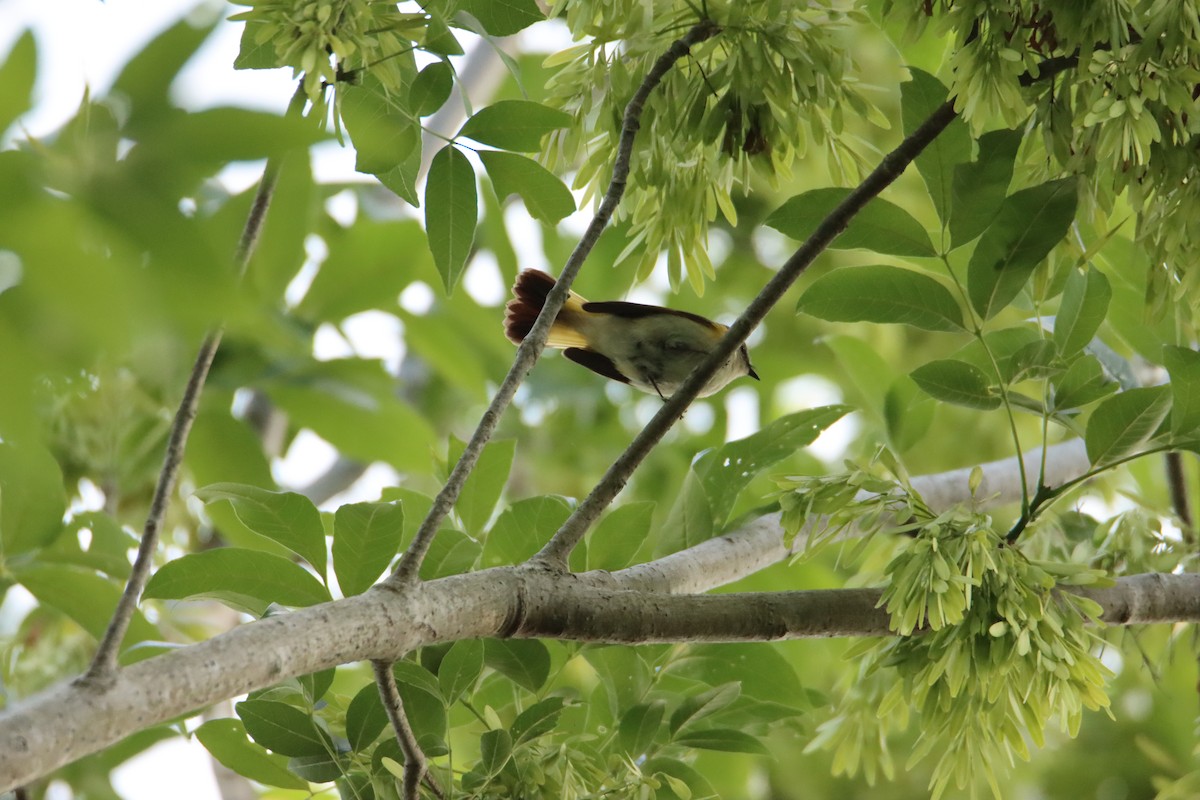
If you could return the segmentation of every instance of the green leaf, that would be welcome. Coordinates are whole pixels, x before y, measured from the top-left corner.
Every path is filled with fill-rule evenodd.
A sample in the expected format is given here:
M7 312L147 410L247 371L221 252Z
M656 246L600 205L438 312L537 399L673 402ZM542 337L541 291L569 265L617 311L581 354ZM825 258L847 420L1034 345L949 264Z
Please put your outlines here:
M576 210L575 202L571 193L559 178L533 160L521 155L496 151L481 151L479 155L492 182L497 196L501 202L512 193L520 196L531 216L540 221L553 225Z
M1104 401L1092 414L1088 421L1085 440L1088 457L1093 465L1098 466L1112 462L1134 453L1153 435L1171 410L1172 396L1170 388L1165 386L1155 386L1124 391Z
M949 222L952 247L962 246L979 236L992 222L1005 199L1012 177L1015 160L1022 137L1022 130L998 130L983 134L979 139L979 155L975 162L960 164L954 169L953 198Z
M398 683L408 685L425 692L442 702L440 684L436 676L427 669L414 661L408 660L402 660L393 663L393 671Z
M464 54L464 50L444 20L434 14L428 21L424 37L423 48L431 53L443 56L460 55Z
M361 173L375 174L385 172L399 165L412 151L420 139L420 125L415 116L375 78L368 75L360 85L344 84L339 87L339 108L342 120L353 142L356 153L355 169Z
M215 27L215 21L196 27L185 17L155 37L123 66L112 86L110 93L124 95L130 100L130 123L135 124L151 116L163 113L172 107L169 96L171 86L185 65L199 49Z
M1010 303L1022 289L1035 268L1064 237L1075 215L1077 184L1075 178L1067 178L1024 189L1006 198L995 218L983 234L968 264L968 294L977 313L985 319L990 318Z
M484 654L486 666L504 675L520 686L532 692L537 692L545 683L548 678L551 664L549 651L542 642L535 640L518 640L484 639Z
M260 616L271 603L295 607L303 607L330 601L329 591L313 575L292 561L269 553L238 548L219 548L212 550L185 555L164 565L149 580L144 593L147 598L166 599L180 599L194 597L212 597L238 609Z
M821 344L830 350L853 391L860 397L863 408L882 421L884 412L883 407L885 394L897 377L892 364L881 356L874 346L856 337L834 334L822 338Z
M512 754L513 741L509 731L502 729L486 731L480 738L480 760L479 767L487 777L493 776L500 772L508 761Z
M570 515L571 507L563 498L556 496L538 496L517 501L503 511L489 533L483 549L482 567L487 568L508 564L521 563L538 552Z
M588 570L604 570L615 571L630 565L650 533L650 528L656 503L645 501L625 504L614 509L604 516L588 537L587 566Z
M103 637L123 590L119 584L101 576L89 569L67 565L35 563L12 570L12 577L43 605L60 611L97 639ZM156 627L145 618L140 610L135 610L129 629L122 642L123 649L142 641L158 640L162 638Z
M433 157L427 180L425 194L426 227L430 249L447 293L451 293L463 270L474 240L478 212L475 174L468 159L452 145L447 145Z
M478 541L457 530L451 529L443 529L438 532L420 568L420 577L424 580L430 580L466 572L472 569L480 558L483 549Z
M484 667L484 643L476 638L456 641L445 654L438 669L438 680L442 695L447 704L455 702L462 694L474 686Z
M667 518L655 548L656 557L685 549L712 538L715 534L713 521L714 515L708 496L701 478L694 470L689 470L684 478L684 482Z
M299 686L306 701L310 706L314 706L323 699L332 686L336 672L336 668L328 668L319 671L299 676L295 679Z
M32 32L27 30L21 34L9 52L8 57L0 67L0 133L4 132L11 124L31 107L33 90L37 72L37 46Z
M658 732L665 714L665 704L661 700L648 703L639 704L629 708L621 718L618 729L618 737L620 744L631 758L635 759L647 752L651 747Z
M877 197L872 200L853 218L846 229L830 246L834 249L867 249L880 253L904 256L934 256L936 253L923 226L905 210L894 204ZM823 188L809 191L791 198L765 219L765 224L796 240L806 240L833 210L848 196L851 190L842 188Z
M1084 355L1072 362L1064 374L1053 383L1054 391L1053 408L1060 411L1079 408L1109 395L1118 388L1118 384L1106 375L1099 361L1092 355Z
M684 698L670 717L669 727L672 735L704 718L725 708L738 699L741 693L741 684L735 681L725 683L695 695Z
M521 100L502 100L482 109L466 121L457 135L505 150L520 152L535 152L540 149L542 137L554 130L567 127L572 123L569 114L536 102Z
M315 725L312 717L294 706L278 701L263 699L249 699L236 704L235 709L251 738L260 745L278 754L291 757L322 756L334 751L333 743L327 734Z
M1169 373L1173 402L1171 414L1171 432L1176 435L1188 435L1200 427L1200 354L1192 349L1168 345L1163 348L1163 363Z
M544 735L554 729L564 708L564 701L562 697L550 697L528 707L517 716L510 727L510 731L515 745L519 745Z
M706 453L696 460L694 471L700 477L711 508L713 523L722 527L727 521L738 495L759 472L793 454L796 450L808 446L826 429L853 409L845 405L832 405L796 412L775 420L754 434Z
M194 731L194 735L217 761L238 775L265 785L304 791L309 787L306 781L288 771L286 758L269 752L248 739L244 725L238 718L224 718L206 721Z
M946 224L953 212L953 181L956 167L969 160L971 153L971 140L967 125L957 116L915 159L916 166L923 178L940 219ZM904 135L909 136L948 99L948 91L935 76L916 68L908 67L913 79L901 85L902 122Z
M455 507L468 533L477 535L481 533L489 520L507 482L515 454L516 440L493 440L486 445L480 455L476 465L463 486ZM450 457L450 464L456 463L466 445L452 437Z
M144 138L130 152L128 159L144 171L166 174L178 170L181 165L198 165L204 171L231 161L251 160L283 154L294 149L306 147L324 138L325 134L307 121L284 117L269 113L229 107L222 107L187 113L174 113L156 118L145 126Z
M397 296L418 276L431 273L433 265L431 257L426 252L424 231L416 220L375 221L361 215L348 229L331 223L321 234L329 249L329 253L294 312L304 319L315 322L339 321L353 314L370 309L395 310Z
M404 529L404 508L399 504L376 502L362 502L340 506L335 512L332 550L334 570L343 595L348 596L361 593L370 587L388 566L400 548Z
M441 698L422 689L399 681L398 688L405 711L419 744L424 752L432 758L446 753L445 740L447 729L447 719L446 710Z
M898 376L884 395L883 413L889 441L896 452L902 453L918 443L931 426L936 406L931 397L920 389L914 380L908 375Z
M769 751L757 738L741 731L730 729L712 729L708 730L687 732L675 738L675 742L681 745L694 748L727 752L745 753L759 755L768 755Z
M347 358L304 363L301 368L273 375L262 385L274 402L289 413L292 423L299 427L308 427L347 456L364 461L385 461L403 472L428 471L435 440L431 424L413 408L395 396L395 378L387 373L381 361Z
M453 71L448 62L439 60L423 68L414 80L409 93L408 102L417 116L427 116L437 111L448 99L453 88Z
M319 199L316 194L308 152L295 152L283 160L270 209L256 245L247 273L247 278L259 292L261 298L283 302L286 289L306 261L305 240L312 231ZM246 191L244 214L248 216L256 189Z
M1062 370L1058 348L1053 340L1045 339L1036 339L1017 349L1007 363L1008 371L1004 376L1005 381L1015 383L1024 380L1039 380L1056 374Z
M351 748L355 752L362 752L371 746L383 731L388 723L387 713L383 706L377 685L372 682L362 687L356 694L347 707L345 724L346 736Z
M1112 294L1108 280L1100 271L1088 265L1086 271L1072 270L1067 279L1058 313L1055 318L1053 337L1064 356L1070 356L1082 350L1092 339L1107 315L1108 307Z
M419 208L421 203L416 187L420 172L422 157L422 150L419 139L417 145L405 160L395 167L385 172L377 173L376 176L383 186L392 191L395 195L415 208Z
M223 482L197 489L194 495L206 503L228 500L239 520L254 532L279 543L306 560L323 576L326 572L327 556L325 533L318 510L307 497L293 492L272 492L253 485Z
M899 323L931 331L958 331L963 329L962 311L953 295L941 282L924 273L890 266L842 267L824 275L809 286L800 299L796 310L830 321L854 322Z
M494 36L509 36L517 33L535 22L545 19L535 0L463 0L459 4L459 9L468 12L477 18L486 32Z
M999 407L1001 401L991 385L986 374L982 370L967 362L949 359L931 361L913 371L911 376L921 389L936 399L955 404L980 409L993 409Z
M337 780L346 774L347 766L336 752L293 757L288 762L288 769L307 781L315 783L327 783Z
M0 550L6 559L51 544L61 530L66 503L62 474L57 462L47 450L30 442L19 443L0 441Z
M60 535L56 538L51 546L41 551L38 558L44 563L57 563L70 564L100 571L113 578L123 581L127 579L131 571L129 553L137 548L138 539L107 514L98 511L81 513L73 515ZM85 531L88 539L86 549L81 543L79 535Z
M800 708L810 703L793 665L774 646L763 643L692 645L687 655L673 662L668 672L713 686L736 682L740 684L743 696Z
M262 30L265 23L254 20L247 20L244 25L240 41L238 54L235 59L234 66L235 70L254 69L273 69L283 66L278 60L273 43L269 38L261 43L258 39L258 33Z

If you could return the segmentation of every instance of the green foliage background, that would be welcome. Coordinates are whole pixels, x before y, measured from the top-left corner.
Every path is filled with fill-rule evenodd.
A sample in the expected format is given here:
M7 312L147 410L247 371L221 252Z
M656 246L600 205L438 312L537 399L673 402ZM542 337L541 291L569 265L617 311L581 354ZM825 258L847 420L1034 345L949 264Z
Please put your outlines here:
M561 2L546 16L533 2L434 2L422 7L328 1L247 3L239 69L294 68L309 112L301 119L225 107L195 112L174 106L170 85L213 27L177 23L132 58L105 97L88 98L60 132L33 142L11 127L0 174L0 588L23 587L37 601L4 644L0 689L7 704L81 670L120 592L157 472L169 420L201 336L220 324L227 333L201 406L153 580L125 643L125 663L220 631L213 600L254 617L367 590L405 547L511 358L499 306L478 303L461 277L484 254L509 283L520 269L511 240L536 224L548 264L561 266L576 239L563 217L604 191L623 106L657 54L704 13L724 27L673 70L647 107L625 204L575 286L587 298L617 298L654 271L680 293L663 302L729 321L854 182L952 93L962 117L822 255L751 340L760 383L750 388L764 432L732 445L722 396L697 403L572 558L574 568L618 569L714 536L767 509L863 511L846 504L851 477L898 493L906 476L978 464L1080 434L1099 475L1085 491L1131 510L1090 516L1077 508L1081 495L1039 496L992 516L924 514L922 536L875 535L854 548L823 547L737 584L758 591L886 583L939 536L979 535L974 558L1014 531L1022 554L974 587L1035 571L1030 583L1189 568L1196 540L1171 507L1159 452L1197 449L1199 369L1192 318L1200 27L1195 3L1005 3ZM930 656L915 639L625 648L528 641L466 641L420 651L395 670L421 745L466 797L912 797L948 780L948 793L985 791L993 766L1004 797L1188 797L1192 791L1195 661L1190 630L1162 628L1079 634L1078 663L1102 652L1110 714L1098 700L1023 730L996 732L994 709L908 699ZM525 560L543 544L658 404L549 355L534 371L422 568L426 579ZM344 797L396 797L396 748L366 667L352 664L252 694L231 719L157 727L58 773L80 797L111 797L110 770L157 740L185 732L272 797L308 797L313 782ZM464 43L565 23L580 44L559 54L507 54L505 83L433 157L427 183L419 180L422 122L448 102ZM272 465L305 428L354 461L390 464L401 478L379 498L323 511L273 477ZM279 190L245 281L230 266L251 194L231 195L214 178L227 163L286 156ZM400 319L408 355L398 378L370 358L314 358L315 333L369 310ZM857 421L845 464L826 464L802 448L848 408L809 411L795 378L816 375L836 387ZM955 582L938 573L925 585L895 579L889 611L906 632L936 598L950 627L964 622ZM24 35L0 65L0 127L10 126L29 108L38 48ZM341 137L371 183L332 186L314 181L308 146ZM299 300L284 294L304 264L310 236L329 250ZM907 761L947 719L964 749ZM1019 637L985 619L979 640L1016 664ZM420 314L400 306L400 293L418 283L433 287L434 303ZM334 218L327 201L347 189L360 199L352 224ZM1021 84L1058 57L1079 60L1059 77ZM735 477L717 468L730 453L751 459L753 474ZM1028 738L1041 746L1011 768L990 758L1023 750ZM928 569L971 576L967 554ZM507 225L503 209L519 202L534 223ZM88 485L103 494L103 508L76 510Z

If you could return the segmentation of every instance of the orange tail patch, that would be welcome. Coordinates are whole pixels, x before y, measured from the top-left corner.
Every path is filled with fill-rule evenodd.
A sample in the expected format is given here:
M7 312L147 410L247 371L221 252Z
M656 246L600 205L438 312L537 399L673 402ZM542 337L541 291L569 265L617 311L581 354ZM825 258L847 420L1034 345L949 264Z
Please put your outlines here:
M505 327L506 337L515 344L520 344L527 336L543 307L547 296L555 284L555 279L544 271L529 269L520 272L512 289L514 297L506 306ZM583 312L584 299L572 291L551 328L547 343L551 347L587 347L588 341L569 323L572 316Z

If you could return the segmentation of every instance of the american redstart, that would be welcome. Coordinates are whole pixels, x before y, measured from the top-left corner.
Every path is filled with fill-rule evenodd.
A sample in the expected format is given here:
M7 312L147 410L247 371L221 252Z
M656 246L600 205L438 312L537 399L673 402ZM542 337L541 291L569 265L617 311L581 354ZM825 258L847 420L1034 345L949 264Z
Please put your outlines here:
M600 375L658 395L665 400L673 394L693 370L713 349L729 327L692 313L657 306L621 301L589 302L572 291L550 329L547 346L563 349L566 357ZM545 272L529 269L519 274L513 287L514 298L506 306L505 334L513 343L520 344L528 334L556 280ZM744 344L721 365L698 395L703 397L717 392L733 380L744 375L757 379Z

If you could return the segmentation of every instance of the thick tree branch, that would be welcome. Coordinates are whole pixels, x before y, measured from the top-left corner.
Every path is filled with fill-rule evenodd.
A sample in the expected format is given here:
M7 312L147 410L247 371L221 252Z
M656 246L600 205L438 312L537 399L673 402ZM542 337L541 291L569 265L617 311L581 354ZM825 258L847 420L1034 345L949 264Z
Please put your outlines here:
M691 47L715 35L719 29L713 22L704 19L676 41L659 57L627 105L609 186L591 222L569 257L533 327L518 350L513 364L440 492L389 582L396 586L417 580L420 565L435 535L456 501L462 487L520 384L531 369L544 348L549 329L566 299L570 288L580 269L614 213L624 193L632 156L634 139L639 128L642 110L651 93L677 61L689 53Z
M825 590L777 594L671 595L599 588L586 576L564 575L553 571L511 567L455 576L414 586L406 594L379 588L355 597L260 620L204 642L131 665L115 673L106 692L65 682L0 713L0 792L30 782L73 760L100 750L134 733L229 697L275 684L282 680L358 660L392 661L419 646L467 638L504 635L551 636L589 642L759 641L782 638L875 635L887 633L875 590ZM1105 589L1070 589L1101 604L1106 622L1128 624L1200 621L1200 576L1152 574L1128 577Z
M202 390L222 337L222 332L219 328L205 337L194 362L181 400L170 427L163 464L160 470L130 576L87 672L81 679L87 683L104 684L116 669L120 647L150 574L164 518L182 465L186 443L196 416ZM245 272L262 230L279 175L280 158L270 158L267 163L235 252L234 262L239 275ZM305 94L299 86L286 112L289 117L299 116L303 109Z
M884 158L876 169L832 211L751 302L714 349L634 439L629 446L614 462L593 490L581 503L536 558L538 562L555 569L565 570L568 556L603 511L624 487L634 471L681 416L715 372L745 340L806 269L845 229L856 214L895 180L922 150L931 143L956 116L952 101L947 101L897 147Z
M823 518L809 520L794 541L791 549L785 546L779 514L773 513L756 519L736 530L682 551L614 573L615 587L669 593L696 593L732 583L791 556L794 551L802 550L809 534L826 524ZM975 506L982 509L1017 502L1021 499L1020 476L1014 457L979 465L983 478L974 497ZM969 480L971 468L964 468L943 473L914 477L911 482L913 488L935 512L948 509L959 503L972 502ZM1045 480L1048 486L1057 486L1083 475L1090 466L1083 441L1074 439L1047 448ZM1042 449L1028 451L1023 457L1027 465L1040 463ZM1025 469L1030 482L1037 480L1036 469ZM849 530L843 536L859 535L861 531Z

